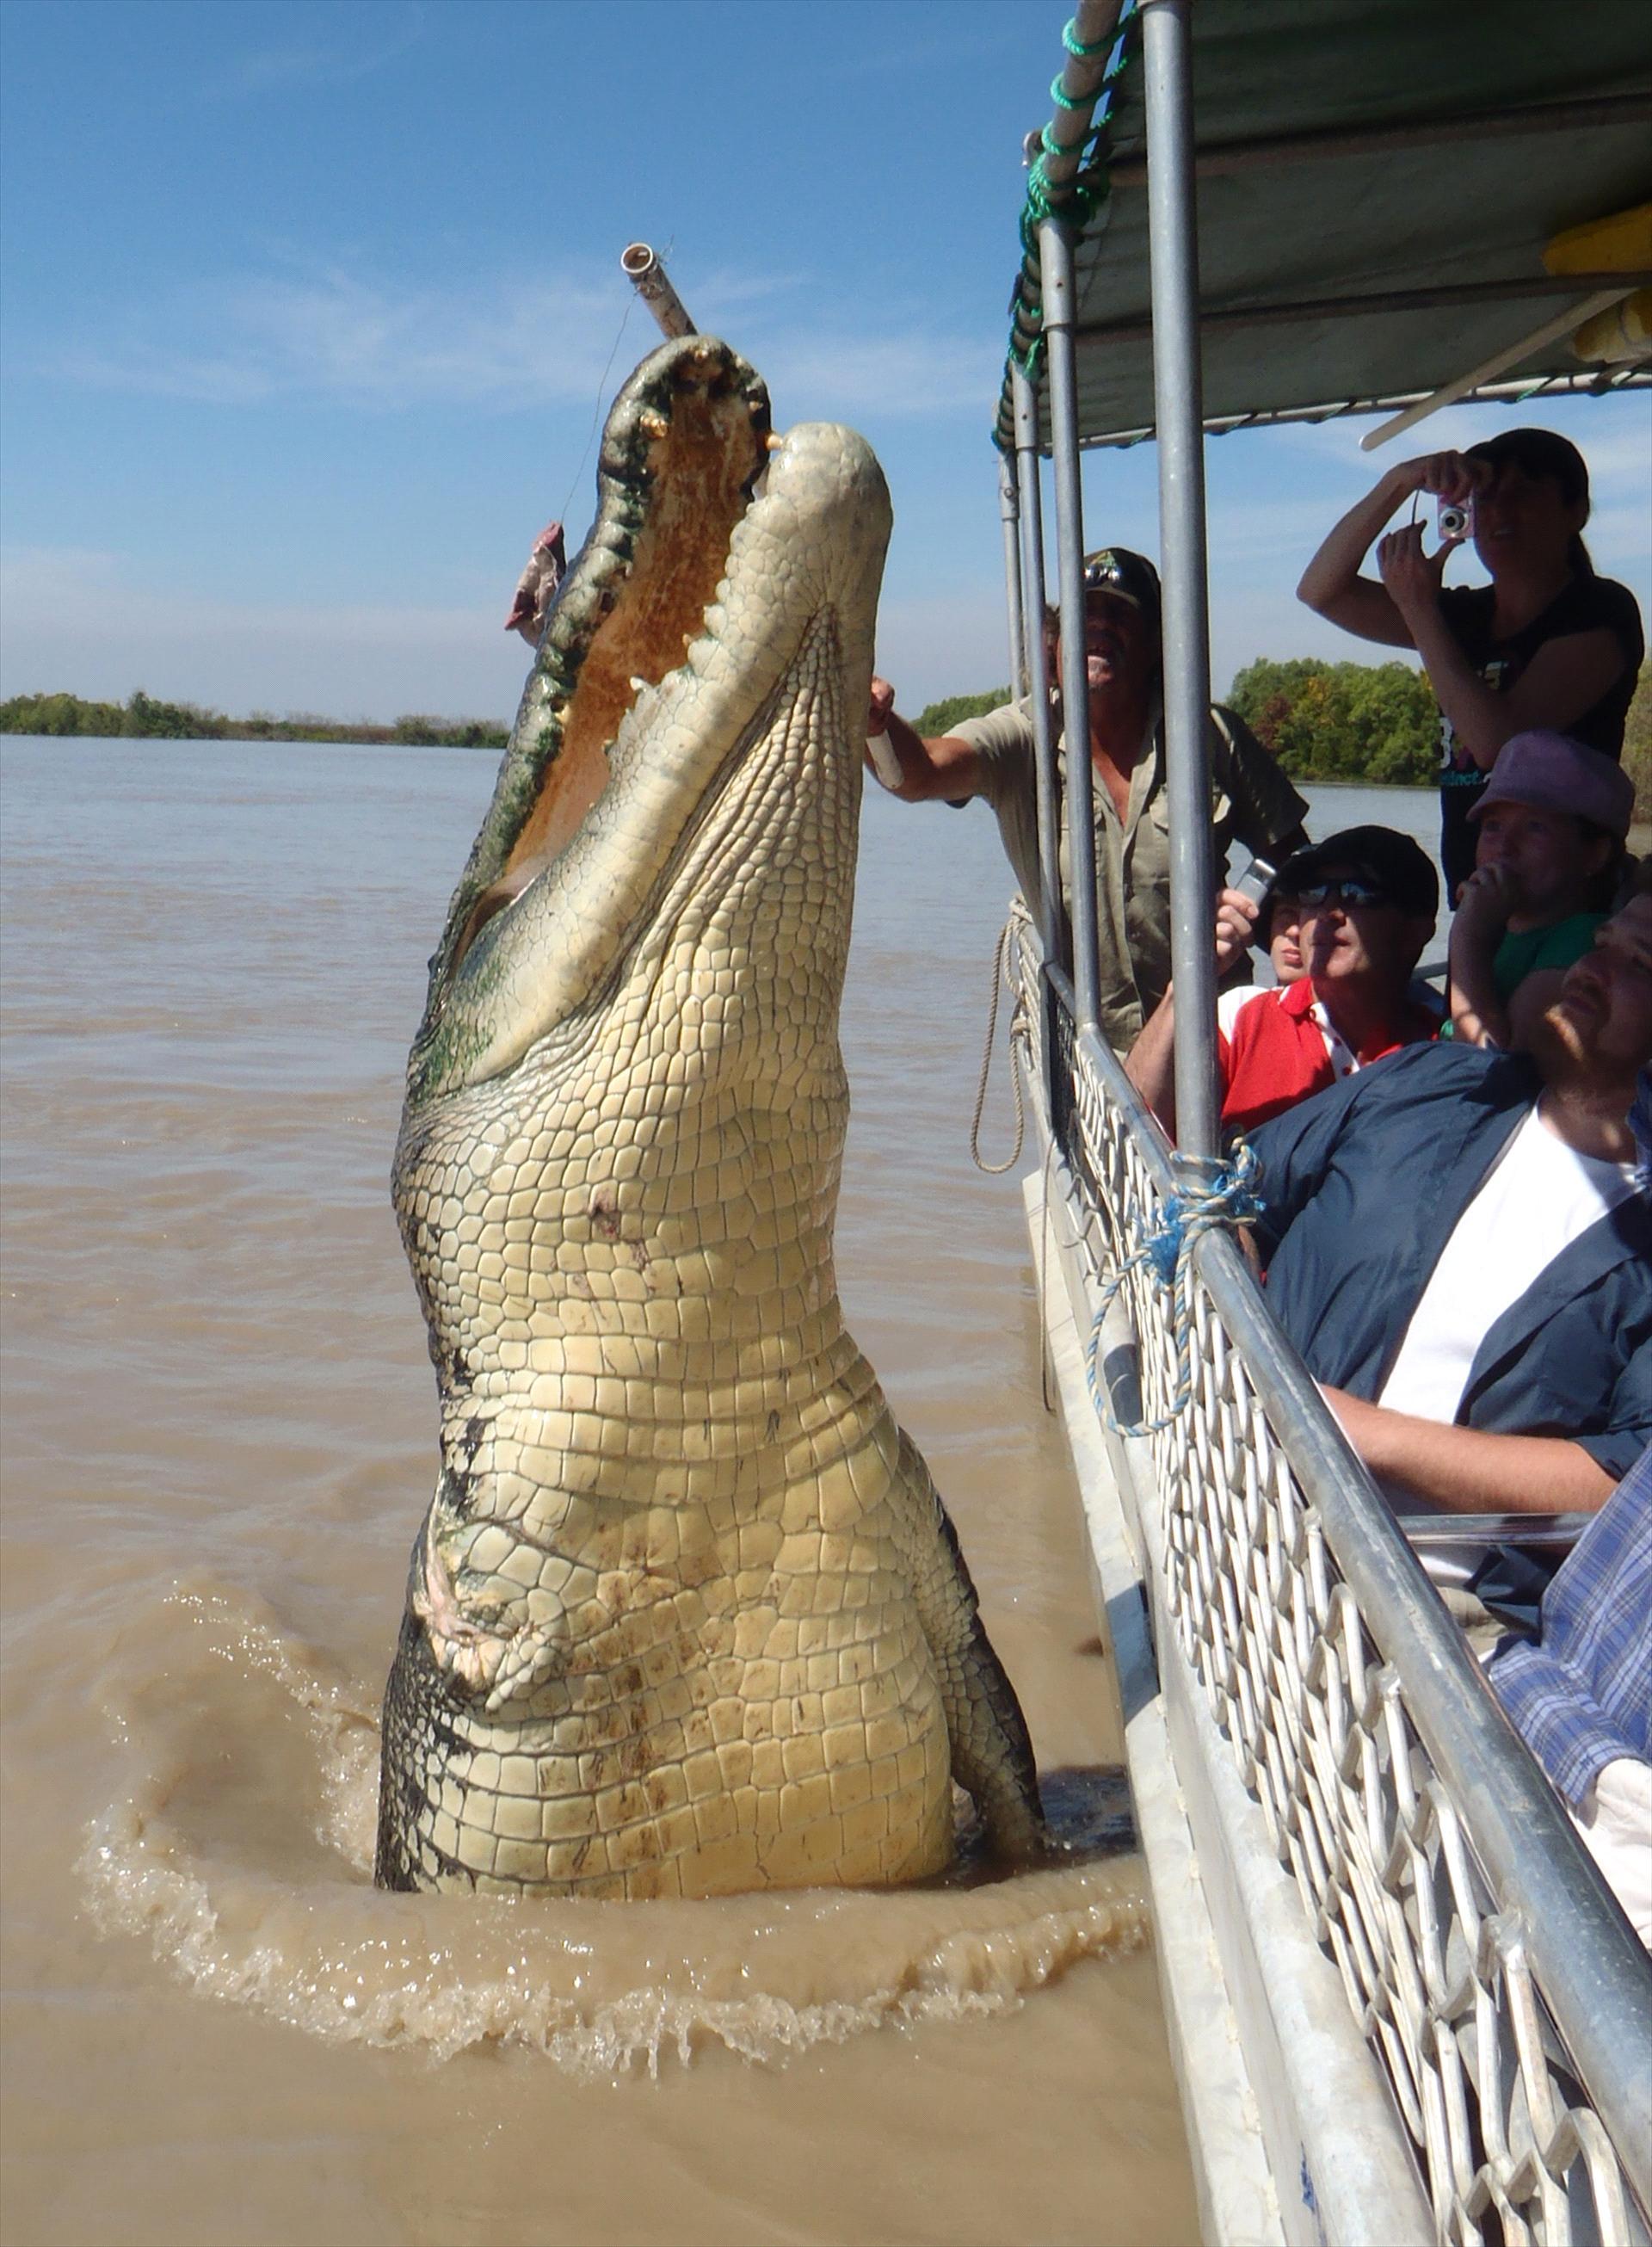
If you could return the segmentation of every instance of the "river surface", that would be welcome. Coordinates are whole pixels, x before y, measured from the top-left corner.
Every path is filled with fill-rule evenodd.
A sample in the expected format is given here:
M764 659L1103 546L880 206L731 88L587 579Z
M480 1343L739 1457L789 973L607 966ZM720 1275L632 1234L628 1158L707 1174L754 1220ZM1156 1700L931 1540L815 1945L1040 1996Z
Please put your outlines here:
M855 1096L838 1246L847 1314L945 1493L1047 1772L1061 1772L1108 1846L1089 1863L973 1886L666 1905L536 1904L382 1896L368 1882L379 1695L402 1601L406 1554L434 1474L434 1389L385 1184L406 1049L447 898L492 783L493 758L463 751L5 740L0 746L3 1010L3 2232L9 2247L323 2247L881 2242L1191 2242L1197 2221L1158 2006L1142 1875L1122 1813L1112 1683L1096 1641L1065 1451L1041 1404L1037 1322L1016 1184L975 1171L966 1144L995 935L1009 884L987 817L869 802L843 1039ZM1317 830L1376 816L1431 834L1429 798L1322 790ZM1000 1056L987 1152L1007 1153L1010 1122Z

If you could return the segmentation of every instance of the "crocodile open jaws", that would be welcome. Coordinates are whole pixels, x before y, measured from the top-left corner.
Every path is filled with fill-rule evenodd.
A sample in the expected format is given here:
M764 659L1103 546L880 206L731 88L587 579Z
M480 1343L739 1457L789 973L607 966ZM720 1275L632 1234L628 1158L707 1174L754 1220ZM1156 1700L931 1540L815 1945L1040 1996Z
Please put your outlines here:
M556 598L490 809L449 912L410 1067L393 1190L440 1377L441 1467L413 1553L406 1616L386 1696L377 1878L383 1886L638 1897L836 1882L892 1883L936 1873L952 1855L956 1776L1004 1854L1032 1854L1042 1837L1028 1737L930 1476L842 1322L831 1245L848 1103L836 1023L850 933L872 631L891 509L877 462L855 434L816 424L773 441L761 381L727 345L691 336L652 353L621 392L604 431L597 523Z

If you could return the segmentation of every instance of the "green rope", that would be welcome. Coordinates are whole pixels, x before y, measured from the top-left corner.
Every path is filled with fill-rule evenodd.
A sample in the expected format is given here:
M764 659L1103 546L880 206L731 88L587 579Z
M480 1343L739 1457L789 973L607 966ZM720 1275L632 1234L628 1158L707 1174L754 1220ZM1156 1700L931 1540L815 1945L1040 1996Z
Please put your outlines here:
M1062 28L1062 43L1067 51L1075 58L1085 59L1107 51L1116 35L1116 27L1096 41L1087 43L1080 40L1077 36L1075 17Z
M1051 181L1045 167L1048 158L1077 158L1078 171L1096 166L1096 142L1111 120L1113 85L1133 61L1137 42L1130 35L1137 11L1137 0L1126 0L1112 28L1103 38L1088 44L1078 39L1075 16L1063 28L1062 39L1067 53L1082 60L1109 53L1111 58L1095 94L1087 100L1067 95L1058 76L1049 89L1055 106L1069 113L1091 107L1091 125L1078 142L1064 147L1054 135L1054 119L1041 128L1039 154L1029 168L1018 230L1024 254L1023 268L1012 304L1013 318L1007 360L1036 382L1045 357L1036 230L1043 219L1058 216L1068 221L1081 235L1089 228L1109 195L1111 183L1104 173L1059 184ZM1009 418L1001 404L993 441L1007 449L1005 434ZM1020 332L1023 318L1028 328L1041 324L1025 341Z
M1045 167L1045 155L1038 157L1028 171L1026 198L1020 221L1020 239L1029 257L1035 256L1034 235L1037 225L1048 217L1060 216L1071 222L1081 233L1088 228L1106 196L1106 183L1088 184L1076 181L1059 185L1050 181ZM1071 154L1069 149L1054 153Z
M1037 382L1046 351L1046 338L1041 329L1023 347L1012 330L1007 355L1032 382Z

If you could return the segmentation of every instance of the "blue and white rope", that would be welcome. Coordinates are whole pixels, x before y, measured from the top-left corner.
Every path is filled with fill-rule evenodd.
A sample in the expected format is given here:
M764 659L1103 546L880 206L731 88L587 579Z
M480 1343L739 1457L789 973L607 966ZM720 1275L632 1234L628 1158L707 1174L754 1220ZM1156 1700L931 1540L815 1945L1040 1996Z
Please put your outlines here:
M1198 1192L1172 1194L1164 1201L1160 1222L1105 1282L1092 1324L1086 1355L1087 1382L1096 1410L1112 1431L1124 1437L1148 1437L1171 1425L1185 1409L1191 1397L1190 1253L1194 1241L1204 1233L1253 1221L1261 1207L1253 1188L1258 1163L1250 1147L1241 1139L1236 1144L1232 1163ZM1150 1272L1159 1290L1172 1296L1171 1325L1176 1344L1177 1390L1169 1409L1156 1418L1131 1424L1119 1421L1103 1389L1097 1363L1102 1327L1108 1309L1129 1274L1138 1268Z

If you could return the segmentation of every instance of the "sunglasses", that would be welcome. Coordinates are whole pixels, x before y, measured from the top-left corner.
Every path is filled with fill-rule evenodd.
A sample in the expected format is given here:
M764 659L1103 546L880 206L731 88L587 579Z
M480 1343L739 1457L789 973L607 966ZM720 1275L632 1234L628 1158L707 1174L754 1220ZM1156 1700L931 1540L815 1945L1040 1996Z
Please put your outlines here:
M1381 906L1389 902L1383 891L1371 882L1359 877L1348 877L1302 884L1294 892L1295 902L1303 910L1312 910L1330 904L1366 906Z
M1086 591L1112 594L1135 606L1140 607L1139 596L1125 589L1122 573L1111 560L1093 560L1084 567L1082 583Z

